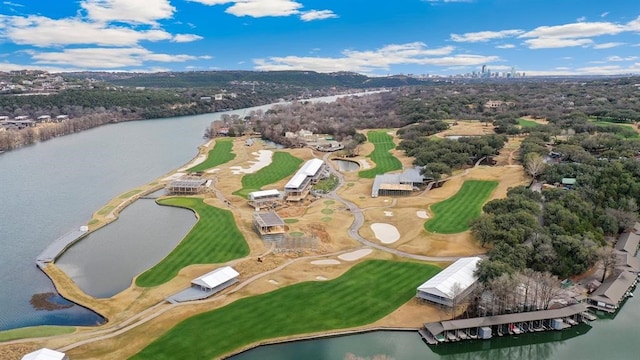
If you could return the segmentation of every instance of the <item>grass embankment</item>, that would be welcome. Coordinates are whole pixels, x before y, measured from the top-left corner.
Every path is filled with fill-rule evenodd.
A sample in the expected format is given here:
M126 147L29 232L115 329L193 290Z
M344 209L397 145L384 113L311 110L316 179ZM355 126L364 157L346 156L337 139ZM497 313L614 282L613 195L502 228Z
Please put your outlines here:
M497 186L499 182L495 181L466 180L463 184L460 190L452 197L444 201L435 204L430 207L435 216L424 224L427 231L448 234L463 232L469 228L469 221L480 216L483 205Z
M0 332L0 342L2 342L20 339L31 338L47 337L51 336L67 334L72 333L77 329L71 326L36 326L34 327L29 327L9 330Z
M216 138L214 147L209 151L207 158L205 161L199 164L188 169L189 172L195 172L204 171L210 169L228 162L234 159L236 155L232 152L233 144L233 139L225 138L217 139Z
M220 263L245 256L249 254L249 248L243 236L237 227L233 216L230 211L217 208L206 204L199 198L178 198L159 199L158 204L187 208L196 212L200 218L191 230L174 250L160 262L150 269L141 274L136 280L136 285L143 287L149 287L162 284L172 279L183 268L192 264L203 264Z
M386 131L372 131L368 133L368 141L374 144L375 147L373 151L370 155L371 160L377 165L374 168L358 172L361 178L373 178L377 175L386 173L387 172L402 169L402 163L395 157L389 151L395 148L395 144L393 141L393 137L389 135Z
M518 121L518 125L519 125L524 128L531 128L540 125L540 124L532 120L528 120L523 118L520 118L516 121Z
M234 192L233 194L245 197L251 192L260 190L263 186L277 182L293 174L304 161L286 152L274 152L271 164L263 168L252 174L244 175L241 180L243 188Z
M416 263L370 260L357 265L337 279L325 282L306 282L286 287L266 294L242 299L220 309L198 315L181 322L136 355L131 359L212 359L258 341L293 335L341 329L369 324L392 312L415 296L416 287L439 271L437 266Z

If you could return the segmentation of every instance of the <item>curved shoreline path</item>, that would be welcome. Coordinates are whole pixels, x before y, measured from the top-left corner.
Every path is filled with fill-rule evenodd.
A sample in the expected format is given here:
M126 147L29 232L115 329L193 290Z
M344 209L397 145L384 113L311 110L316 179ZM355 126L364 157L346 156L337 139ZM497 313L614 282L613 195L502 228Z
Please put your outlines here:
M428 256L409 253L375 243L364 238L359 234L359 230L364 224L364 216L361 209L356 204L341 197L337 194L337 190L344 185L344 175L335 169L333 165L329 160L330 153L328 153L323 156L323 160L328 164L329 171L338 178L338 186L326 195L329 198L343 203L348 207L350 212L354 215L354 221L348 230L348 234L354 239L364 245L402 257L417 260L433 262L445 262L458 260L462 256Z

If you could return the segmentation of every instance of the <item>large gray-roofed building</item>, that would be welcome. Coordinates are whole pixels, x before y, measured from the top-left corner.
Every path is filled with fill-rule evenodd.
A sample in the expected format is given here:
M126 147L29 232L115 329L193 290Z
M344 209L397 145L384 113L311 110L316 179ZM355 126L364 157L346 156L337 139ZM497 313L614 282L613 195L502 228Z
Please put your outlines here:
M588 299L590 305L598 309L613 312L617 310L620 304L625 298L629 290L637 281L637 274L627 271L622 271L620 274L611 276L604 281L601 286L590 295Z
M633 255L626 252L622 251L615 250L616 262L616 268L623 271L625 270L637 273L640 271L640 259L639 259Z
M621 234L616 243L615 248L617 250L626 252L630 254L635 255L637 251L640 244L640 235L630 232L626 232Z
M408 195L418 186L424 184L425 179L421 172L421 168L417 167L405 169L403 173L387 174L382 174L375 177L372 189L372 197L388 195Z

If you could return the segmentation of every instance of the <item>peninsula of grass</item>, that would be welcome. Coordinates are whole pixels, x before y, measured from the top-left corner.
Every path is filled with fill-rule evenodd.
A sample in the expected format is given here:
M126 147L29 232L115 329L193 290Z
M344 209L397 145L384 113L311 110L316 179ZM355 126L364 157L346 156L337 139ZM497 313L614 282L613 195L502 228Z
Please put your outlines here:
M298 168L303 161L300 159L286 152L274 152L271 164L263 168L252 174L247 174L243 176L241 181L243 188L232 194L242 196L246 198L249 193L260 190L263 186L277 182L293 174Z
M115 206L109 205L104 207L97 212L98 215L103 216L104 216L108 214L115 209Z
M375 147L373 151L370 155L371 160L377 165L374 168L358 172L361 178L373 178L377 175L396 170L402 170L402 163L395 157L389 151L395 148L395 144L393 141L393 137L386 133L388 131L372 131L368 133L368 141L374 144Z
M120 199L127 199L142 192L142 190L133 190L119 196Z
M324 282L305 282L286 287L264 294L239 300L219 309L192 317L178 324L137 354L131 359L153 359L157 360L182 358L195 359L214 359L254 342L299 334L314 333L366 325L374 322L390 313L414 297L416 287L441 270L436 266L418 263L370 260L357 265L337 279Z
M520 118L516 121L518 121L518 125L519 125L524 128L531 128L540 125L540 124L534 121L525 119L524 118Z
M233 140L229 138L221 138L215 140L215 145L209 152L206 160L199 164L188 169L189 172L198 172L207 170L223 164L228 162L234 159L236 155L232 151L233 144Z
M0 332L0 342L29 338L36 338L67 334L72 333L77 329L71 326L51 326L45 325L43 326L27 327L23 328L8 330Z
M425 230L436 233L451 234L466 231L469 227L469 221L480 216L483 205L497 186L499 182L495 181L466 180L463 184L461 188L455 195L448 199L430 206L434 217L425 223Z
M192 264L204 264L221 263L249 255L249 248L245 239L237 227L231 211L221 209L205 204L202 199L178 197L158 200L158 204L185 208L193 210L198 216L198 221L191 230L174 250L160 262L136 278L136 285L143 287L150 287L162 284L172 279L183 268Z

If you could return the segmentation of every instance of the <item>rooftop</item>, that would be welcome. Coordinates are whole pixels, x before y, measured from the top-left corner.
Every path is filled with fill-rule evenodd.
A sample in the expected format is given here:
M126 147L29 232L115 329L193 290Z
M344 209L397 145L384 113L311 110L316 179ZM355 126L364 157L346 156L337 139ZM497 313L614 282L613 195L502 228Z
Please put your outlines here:
M474 273L478 262L482 259L479 257L467 257L458 260L442 271L418 287L418 291L426 292L437 295L442 297L451 299L455 297L454 291L456 286L461 290L465 290L476 282L477 278Z
M624 297L626 292L633 284L636 279L637 275L628 271L623 271L618 275L611 276L604 281L601 286L593 292L589 298L590 300L610 304L618 304Z
M239 276L239 274L236 270L229 266L227 266L215 270L193 280L192 279L192 284L199 285L208 288L214 288L226 282Z
M283 220L274 212L268 212L264 213L254 213L254 218L258 223L261 227L265 227L284 226L285 224Z

